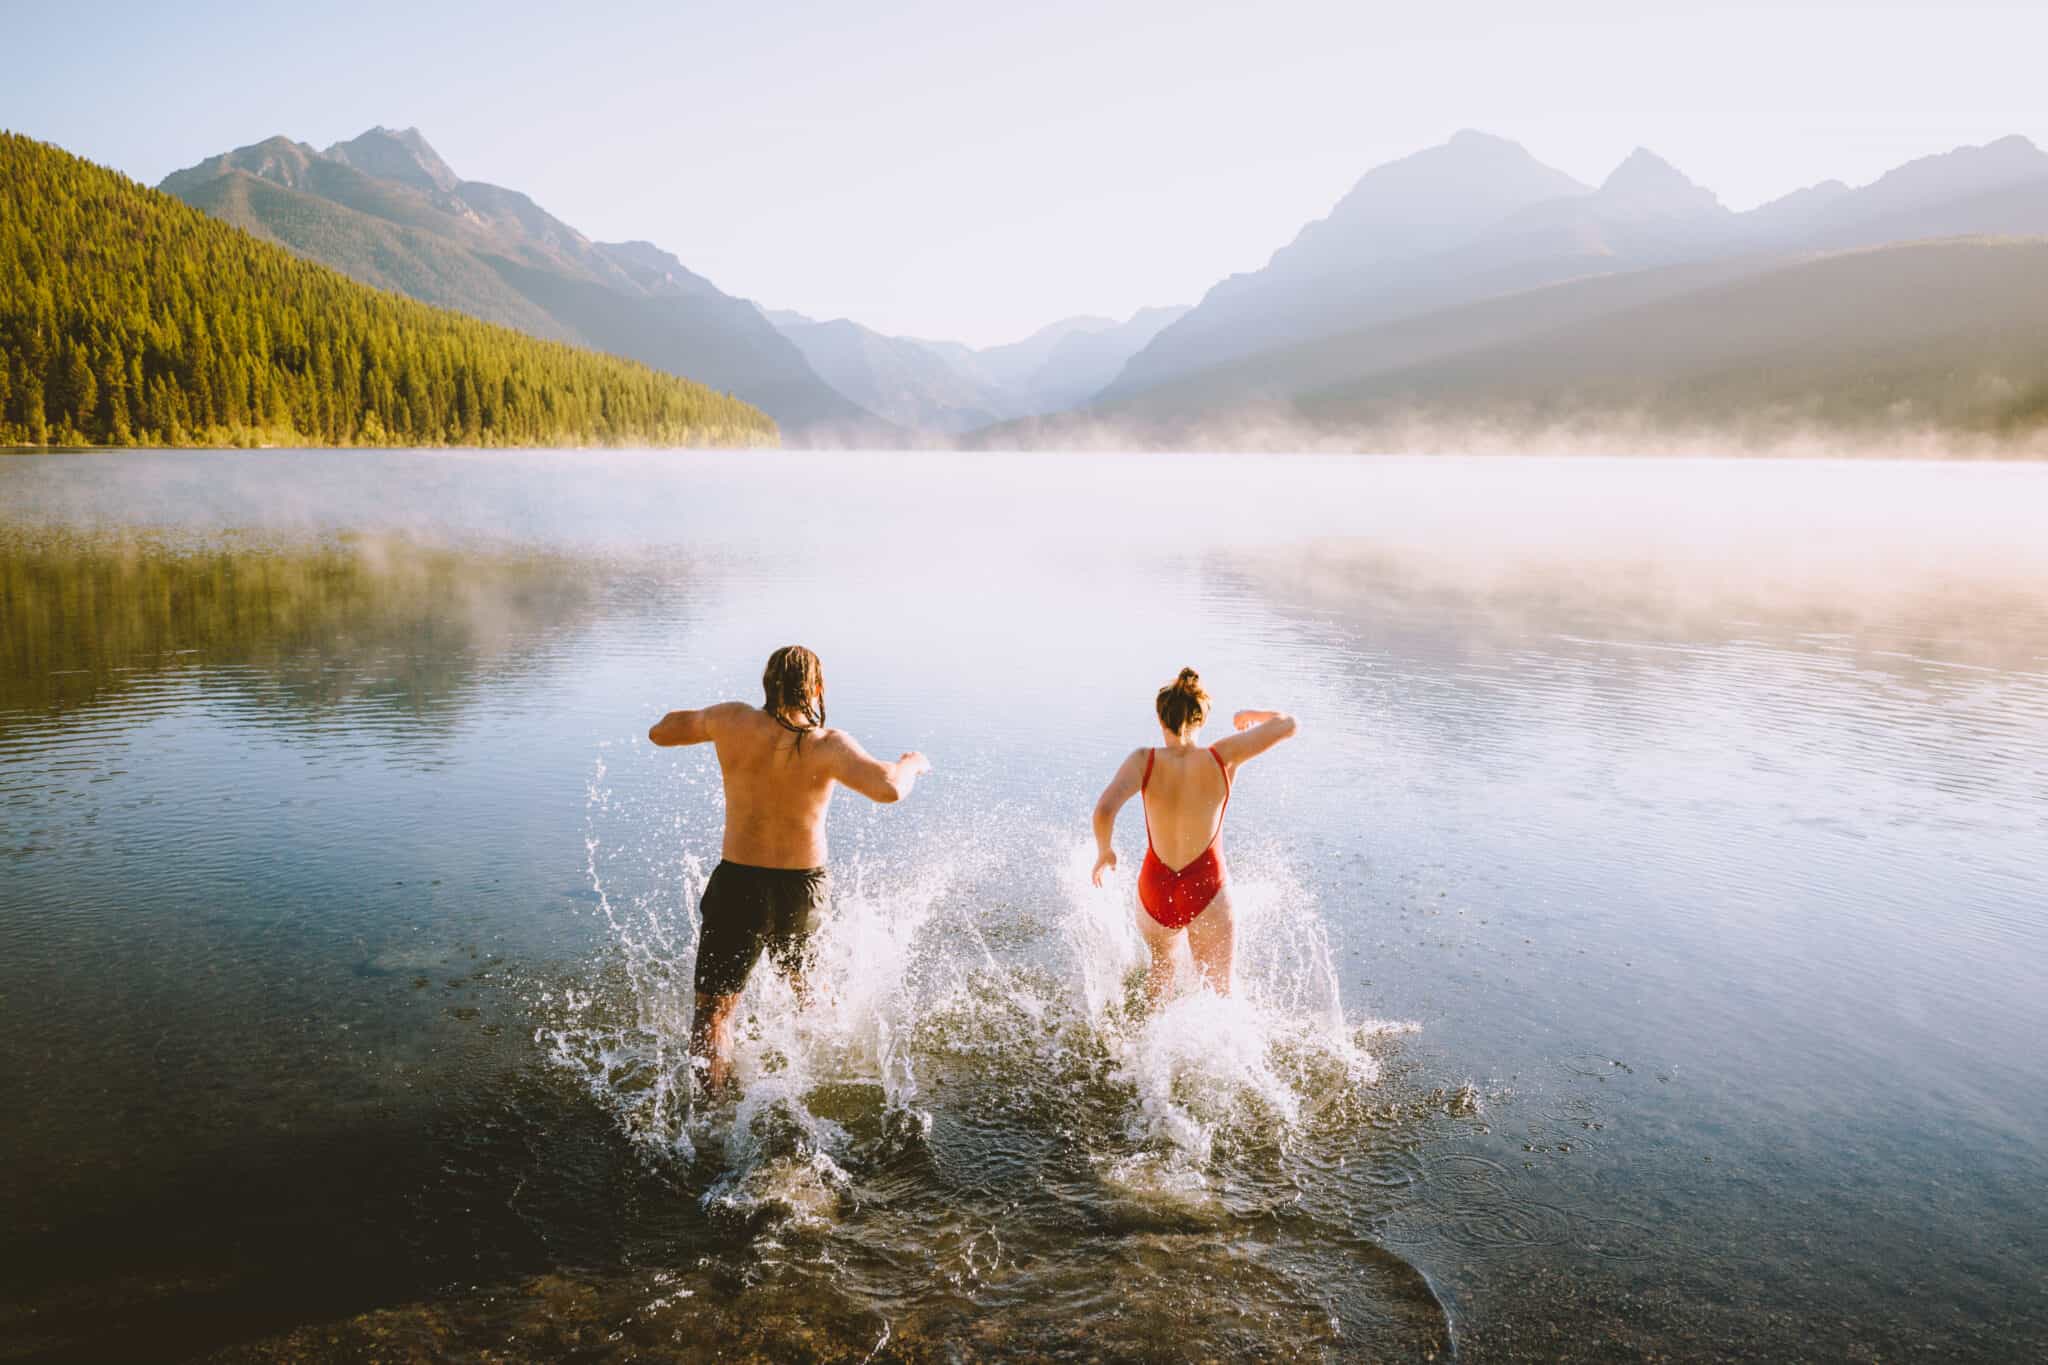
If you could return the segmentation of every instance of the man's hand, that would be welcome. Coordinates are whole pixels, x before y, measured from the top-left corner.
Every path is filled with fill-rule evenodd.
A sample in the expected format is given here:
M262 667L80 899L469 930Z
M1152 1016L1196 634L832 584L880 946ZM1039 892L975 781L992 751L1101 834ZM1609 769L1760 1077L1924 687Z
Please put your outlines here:
M1106 848L1099 851L1091 876L1092 884L1098 888L1103 885L1103 878L1105 871L1113 871L1118 864L1114 848Z

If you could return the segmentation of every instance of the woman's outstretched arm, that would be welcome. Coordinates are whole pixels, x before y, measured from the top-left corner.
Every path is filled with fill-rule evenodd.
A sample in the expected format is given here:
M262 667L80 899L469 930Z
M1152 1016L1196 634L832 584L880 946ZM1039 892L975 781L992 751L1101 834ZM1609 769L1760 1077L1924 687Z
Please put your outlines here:
M1213 747L1218 756L1234 768L1294 735L1298 728L1296 720L1288 713L1266 710L1241 710L1232 718L1236 732L1217 742Z
M1093 815L1093 825L1097 847L1097 858L1091 875L1094 886L1101 886L1104 870L1114 869L1117 861L1113 846L1114 825L1120 808L1141 790L1146 750L1138 749L1131 754L1118 769L1096 804Z

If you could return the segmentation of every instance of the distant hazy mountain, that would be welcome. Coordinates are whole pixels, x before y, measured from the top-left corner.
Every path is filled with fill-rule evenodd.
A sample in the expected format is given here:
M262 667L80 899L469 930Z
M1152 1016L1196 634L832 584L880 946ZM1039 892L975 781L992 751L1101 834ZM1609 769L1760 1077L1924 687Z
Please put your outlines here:
M1589 193L1587 187L1534 159L1517 143L1467 130L1448 142L1368 171L1324 219L1309 224L1261 270L1226 279L1132 359L1112 392L1129 392L1177 375L1356 323L1359 312L1405 284L1411 264L1459 247L1522 210L1547 201ZM1441 301L1430 295L1410 306L1411 312Z
M1953 238L1775 260L1739 257L1590 277L1297 344L1087 410L993 429L977 439L987 446L1102 445L1175 449L1330 445L1356 449L1467 448L1560 437L1581 448L1711 435L1730 447L1818 438L1842 449L1919 438L2048 442L2048 239Z
M1592 194L1555 199L1528 206L1490 226L1469 243L1433 258L1436 272L1493 271L1521 263L1597 262L1602 269L1666 263L1695 257L1740 240L1733 214L1712 195L1648 149L1636 148Z
M1712 261L1754 272L1815 251L1961 235L2048 233L2048 156L2018 136L1908 163L1862 189L1826 181L1743 214L1730 213L1711 193L1644 148L1634 152L1594 191L1537 164L1513 143L1465 132L1450 142L1369 172L1328 218L1309 226L1263 270L1217 284L1196 309L1134 356L1100 400L1112 409L1147 392L1184 393L1177 381L1201 376L1210 393L1295 388L1280 379L1291 347L1587 277ZM1326 374L1331 351L1310 347L1316 374ZM1230 373L1242 363L1257 380Z
M623 355L738 395L775 416L791 438L889 439L892 430L830 386L750 302L726 295L648 242L609 244L594 242L519 192L458 177L415 130L376 129L322 151L279 137L215 157L166 178L161 188L223 219L368 283L533 333Z
M1019 341L974 350L971 364L987 375L991 382L1012 389L1023 389L1049 360L1062 342L1073 335L1109 332L1118 326L1116 320L1106 317L1080 315L1061 319L1045 326Z
M794 342L814 368L836 390L864 408L909 429L950 434L969 431L1022 413L1003 391L954 365L934 347L915 340L888 336L846 319L819 322L797 313L779 310L767 314L785 337Z
M1780 241L1806 234L1842 199L1855 193L1847 184L1839 180L1828 180L1790 193L1760 206L1742 215L1744 228L1754 238L1765 242Z
M1045 412L1081 405L1093 399L1114 381L1130 357L1142 350L1164 329L1191 311L1187 306L1142 308L1126 321L1099 328L1072 328L1060 335L1043 360L1024 380L1022 387L1028 398L1030 411Z
M1797 262L1304 396L1293 405L1310 422L1364 429L1402 424L1519 429L1596 429L1605 422L1652 432L1718 430L1740 439L1806 434L1890 436L1928 432L2005 437L2048 434L2048 241L1979 239L1915 243L1851 251Z
M912 429L948 434L966 432L1008 419L1068 408L1094 398L1115 376L1129 357L1187 310L1183 307L1144 308L1124 322L1089 316L1062 319L1017 342L977 350L960 343L888 336L845 319L823 322L790 310L763 310L763 315L802 350L814 369L844 396L873 412Z
M1523 290L1277 348L1150 387L1070 417L1085 421L1098 417L1144 429L1203 422L1238 410L1288 408L1299 398L1395 371L1410 369L1627 310L1756 273L1758 261L1745 258L1603 274L1542 288ZM1046 429L1052 430L1061 419L1052 417Z
M1865 187L1835 196L1814 218L1808 230L1794 239L1800 246L1824 248L1878 244L1954 235L2048 233L2048 156L2025 138L2013 136L1979 147L1967 147L1906 163Z

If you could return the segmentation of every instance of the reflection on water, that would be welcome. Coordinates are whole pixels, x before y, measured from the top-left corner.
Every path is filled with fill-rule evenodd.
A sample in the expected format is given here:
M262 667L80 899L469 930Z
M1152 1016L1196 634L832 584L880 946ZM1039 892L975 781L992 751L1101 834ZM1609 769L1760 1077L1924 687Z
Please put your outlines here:
M193 664L243 677L291 705L314 709L360 698L419 716L450 712L484 660L588 609L589 582L582 565L560 556L426 545L405 537L346 536L312 543L231 536L180 542L165 536L15 530L0 551L0 707L10 712L60 711L94 703L105 692Z
M2023 1356L2048 1344L2037 1249L2048 876L2048 553L2036 531L2048 468L1571 462L713 456L177 455L0 461L0 1137L15 1177L0 1195L0 1342L15 1356L867 1358L1514 1358ZM873 745L925 748L940 769L906 806L834 811L835 902L811 1010L766 973L748 996L738 1104L698 1107L679 1082L700 888L717 849L716 765L640 738L662 708L749 692L760 656L795 637L822 651L836 720ZM1229 831L1243 929L1237 1000L1190 994L1144 1018L1129 886L1088 887L1085 809L1121 754L1146 738L1149 693L1184 662L1198 664L1223 705L1288 705L1305 736L1246 774Z

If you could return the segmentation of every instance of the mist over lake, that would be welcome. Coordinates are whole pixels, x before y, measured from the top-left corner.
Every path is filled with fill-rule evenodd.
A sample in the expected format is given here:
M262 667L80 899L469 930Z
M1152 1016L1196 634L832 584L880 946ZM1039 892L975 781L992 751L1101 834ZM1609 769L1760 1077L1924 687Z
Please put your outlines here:
M0 459L0 1204L0 1352L12 1357L958 1359L2025 1358L2048 1350L2040 1239L2048 1021L2048 465L1973 463L1136 455L278 452L19 456ZM757 696L762 658L796 640L823 657L832 719L878 753L923 749L937 771L898 807L839 800L829 825L837 890L821 946L830 1002L806 1012L764 971L746 996L737 1109L695 1106L680 1075L701 893L723 817L712 755L647 744L663 710ZM1153 739L1152 692L1185 664L1198 667L1219 708L1286 707L1302 734L1243 775L1227 834L1241 908L1239 996L1189 995L1145 1019L1130 877L1090 889L1089 805L1124 754ZM1128 811L1118 834L1128 869L1144 835Z

